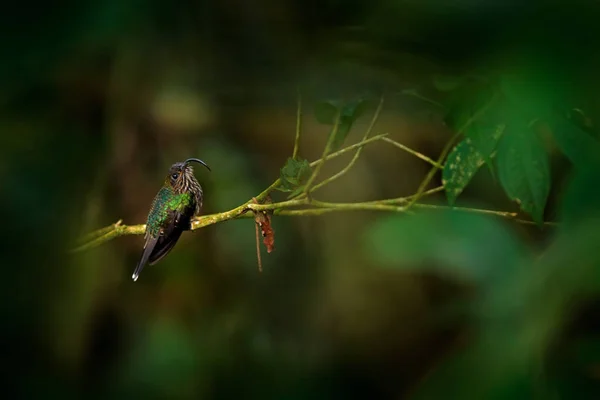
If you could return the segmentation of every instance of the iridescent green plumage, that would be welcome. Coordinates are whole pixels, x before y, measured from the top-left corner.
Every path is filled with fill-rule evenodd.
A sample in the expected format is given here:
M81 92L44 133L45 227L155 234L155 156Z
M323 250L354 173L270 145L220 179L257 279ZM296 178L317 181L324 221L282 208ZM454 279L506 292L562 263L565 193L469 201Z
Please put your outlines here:
M191 193L175 194L171 188L164 186L158 193L154 199L150 213L149 213L147 222L149 234L155 236L159 234L160 228L168 222L169 215L169 211L176 211L183 214L185 213L186 208L195 208L193 197Z
M144 249L140 260L132 276L133 281L137 280L141 271L147 263L151 265L155 264L168 254L177 242L183 231L191 229L191 221L194 216L200 213L202 207L203 195L202 188L193 175L193 168L188 163L192 161L200 163L210 169L204 162L198 159L189 159L181 163L176 163L170 169L163 186L154 198L150 212L147 218Z

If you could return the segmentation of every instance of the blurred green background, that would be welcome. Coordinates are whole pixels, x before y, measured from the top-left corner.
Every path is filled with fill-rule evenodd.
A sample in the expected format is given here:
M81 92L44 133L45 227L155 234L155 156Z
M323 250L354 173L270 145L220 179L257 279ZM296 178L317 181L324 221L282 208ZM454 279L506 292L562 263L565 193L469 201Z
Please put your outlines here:
M190 157L203 158L213 170L195 172L205 191L204 213L225 211L258 194L275 179L293 148L297 87L302 91L305 107L300 155L310 160L320 157L329 129L316 121L311 107L318 100L363 94L372 99L386 93L385 107L374 130L435 158L452 135L453 81L439 77L516 76L510 95L532 107L550 99L584 111L572 118L596 140L600 103L600 6L597 1L437 0L122 1L106 0L101 2L65 1L56 4L12 2L0 14L0 130L3 271L1 308L3 393L10 398L302 399L357 398L481 399L522 398L600 398L600 309L595 297L599 286L598 171L591 162L579 167L547 140L553 178L545 219L571 221L556 228L521 225L509 220L465 214L420 212L412 217L373 212L335 213L317 217L275 217L276 251L267 256L263 249L264 273L257 273L254 227L250 219L230 221L185 234L172 253L156 266L146 268L136 284L129 279L144 245L141 236L123 236L84 253L68 253L79 236L122 219L127 224L142 223L171 163ZM382 142L367 146L352 172L317 193L320 200L351 202L412 195L428 171L427 164ZM491 172L483 168L460 198L459 204L518 212ZM368 125L370 114L358 119L346 142L357 142ZM324 167L321 178L335 173L350 160L342 156ZM477 94L460 91L460 101L476 102ZM445 203L442 193L431 201ZM514 118L508 108L501 118Z

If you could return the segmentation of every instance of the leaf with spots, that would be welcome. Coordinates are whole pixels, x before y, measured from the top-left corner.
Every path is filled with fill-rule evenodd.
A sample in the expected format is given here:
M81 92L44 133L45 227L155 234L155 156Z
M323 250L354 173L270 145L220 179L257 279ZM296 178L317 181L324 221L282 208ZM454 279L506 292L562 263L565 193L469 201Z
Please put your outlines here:
M449 204L453 205L460 194L468 184L479 169L485 162L483 157L473 145L470 139L466 138L455 146L451 153L448 156L442 174L442 179Z
M523 123L520 130L518 126L512 126L508 128L498 146L497 157L497 169L500 182L509 198L517 202L522 210L532 216L533 220L539 224L543 223L543 214L550 188L550 175L549 158L542 142L536 134Z
M481 166L490 160L500 137L502 134L503 126L493 130L487 129L479 129L475 128L467 133L467 137L459 143L455 147L448 156L442 174L442 178L449 204L453 205L458 197L470 182Z
M506 124L499 124L492 128L490 127L483 127L476 123L474 123L465 133L466 137L471 140L473 145L484 158L486 163L489 163L494 155L499 141L505 129Z

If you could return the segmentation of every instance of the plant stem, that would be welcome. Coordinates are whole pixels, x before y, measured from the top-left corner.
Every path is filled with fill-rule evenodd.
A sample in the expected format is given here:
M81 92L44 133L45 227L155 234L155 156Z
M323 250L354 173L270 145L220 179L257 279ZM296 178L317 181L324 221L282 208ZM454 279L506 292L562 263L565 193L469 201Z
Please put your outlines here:
M341 156L342 155L357 148L363 147L365 145L373 142L378 141L387 136L387 132L386 134L380 134L363 141L354 144L346 147L342 149L328 155L325 159L325 161ZM256 198L259 201L261 201L269 194L280 185L281 182L279 178L267 188L260 193ZM312 168L324 162L323 158L318 160L314 161L309 164Z
M321 162L316 166L312 174L306 183L304 190L304 195L308 196L310 194L310 190L313 183L317 177L329 154L339 128L341 118L341 114L339 111L336 116L335 122L324 149L323 154L321 158Z
M321 215L326 213L344 211L380 211L404 213L408 210L407 206L398 206L393 203L401 203L409 201L413 196L403 198L353 203L345 203L327 202L306 198L290 200L276 203L265 204L247 203L225 212L197 217L192 223L192 231L210 225L239 218L248 218L253 217L252 213L246 213L250 210L258 211L273 210L275 215L288 216L308 216ZM73 253L90 249L117 237L127 235L142 235L146 229L144 224L128 226L116 223L95 232L96 233L101 231L105 233L75 248ZM414 208L446 210L491 215L502 217L524 224L536 224L532 221L524 220L516 218L517 213L513 212L491 210L472 208L422 204L415 204ZM436 188L422 194L430 194L438 192L440 188ZM558 226L553 222L543 222L547 226ZM307 208L290 209L303 206Z
M413 199L415 195L413 195L402 197L372 201L371 203L384 204L404 204L409 202ZM429 190L422 193L421 197L428 196L440 192L444 190L444 186L439 186Z
M355 163L359 157L363 148L361 145L356 151L353 157L346 167L337 173L326 179L321 182L310 189L309 193L314 191L326 185L339 178L349 171ZM383 107L384 100L384 96L382 95L379 102L378 106L364 135L361 141L363 142L367 140L371 133L378 119L380 114ZM383 137L382 140L386 140L388 138Z
M301 132L302 114L302 100L299 88L297 90L297 106L296 127L295 138L293 151L292 156L293 159L296 159L299 149L299 145Z
M382 140L395 146L405 151L426 162L436 168L441 169L442 165L439 163L426 156L421 153L414 150L398 142L393 140L387 137L382 139Z

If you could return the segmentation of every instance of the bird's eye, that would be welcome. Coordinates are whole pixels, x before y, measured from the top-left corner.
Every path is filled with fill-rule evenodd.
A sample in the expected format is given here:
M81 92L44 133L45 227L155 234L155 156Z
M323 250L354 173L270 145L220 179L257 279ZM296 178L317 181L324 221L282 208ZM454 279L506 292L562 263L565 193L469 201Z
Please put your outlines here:
M177 179L179 175L178 173L175 173L171 175L172 179L176 180Z

